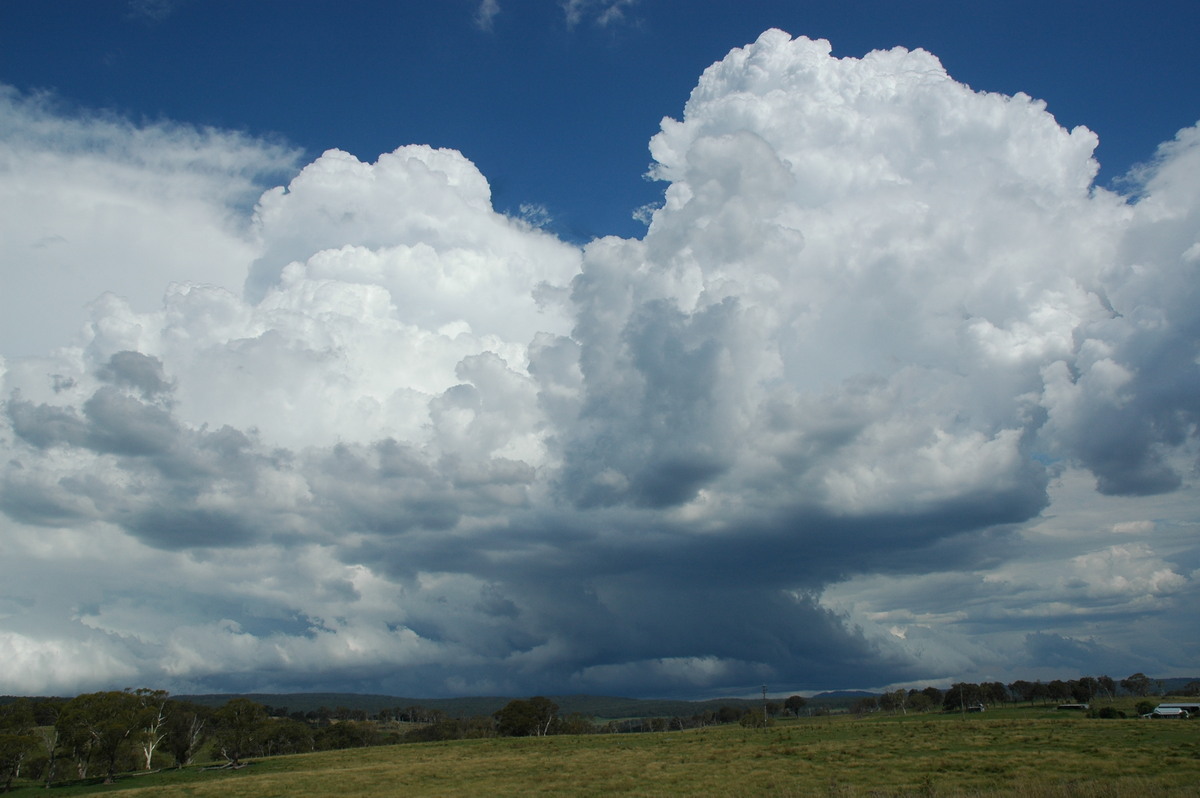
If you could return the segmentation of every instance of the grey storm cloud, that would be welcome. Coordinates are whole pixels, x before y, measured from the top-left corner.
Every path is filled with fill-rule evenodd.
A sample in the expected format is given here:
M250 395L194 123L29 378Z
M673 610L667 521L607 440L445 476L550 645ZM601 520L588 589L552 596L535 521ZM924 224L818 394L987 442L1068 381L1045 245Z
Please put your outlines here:
M12 431L27 443L38 448L44 448L58 444L83 445L87 438L87 427L74 409L41 404L37 405L17 399L11 399L6 405Z
M136 388L145 399L169 392L171 386L165 377L162 364L157 358L144 355L138 352L124 351L114 354L105 365L99 369L97 375L101 380L120 386Z
M866 686L1085 665L1093 654L1115 667L1194 600L1200 280L1200 131L1187 128L1138 174L1130 197L1095 188L1094 133L1061 128L1037 100L975 92L951 78L932 54L900 49L837 60L826 43L771 31L704 71L680 120L667 119L649 144L665 194L642 239L602 238L580 248L492 209L488 182L460 152L405 146L369 165L333 149L260 198L238 251L246 293L199 281L170 283L160 308L146 313L110 293L94 302L82 337L52 355L4 360L0 508L11 523L7 556L26 560L34 604L17 606L0 631L14 656L5 691L47 691L134 677L180 689L357 689L422 695L586 691L689 695L758 687ZM192 225L228 237L238 200L210 186ZM46 596L35 576L55 567L77 573L71 599ZM163 153L195 141L183 131L160 127L141 131ZM103 664L87 680L67 663L83 649ZM1180 644L1145 668L1175 669L1192 655ZM1114 625L1141 613L1155 621L1133 629ZM630 3L572 6L617 14ZM156 595L189 596L156 610Z

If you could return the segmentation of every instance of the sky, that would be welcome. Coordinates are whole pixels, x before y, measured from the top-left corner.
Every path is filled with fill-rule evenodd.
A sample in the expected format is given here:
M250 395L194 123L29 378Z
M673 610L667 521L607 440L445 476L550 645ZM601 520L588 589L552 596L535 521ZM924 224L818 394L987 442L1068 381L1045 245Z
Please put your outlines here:
M3 0L0 4L0 563L0 694L57 694L145 685L178 693L348 691L423 697L584 693L686 698L1024 679L1200 675L1195 612L1200 596L1200 88L1193 55L1200 5L1178 2L807 3L652 0L445 0L435 3L148 0Z

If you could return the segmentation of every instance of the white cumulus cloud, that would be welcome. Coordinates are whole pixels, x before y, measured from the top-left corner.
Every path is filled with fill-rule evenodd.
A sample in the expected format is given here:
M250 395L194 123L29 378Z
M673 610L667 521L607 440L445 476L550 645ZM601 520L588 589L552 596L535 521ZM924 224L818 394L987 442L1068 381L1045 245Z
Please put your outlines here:
M43 103L7 92L6 169L43 194L1 221L0 268L17 275L26 253L58 236L100 264L79 305L52 302L54 323L78 332L31 354L18 341L0 364L0 510L11 529L4 554L23 563L20 589L0 596L0 629L24 653L2 691L61 689L87 681L62 663L89 645L105 656L106 673L189 689L359 689L420 695L570 690L692 692L762 685L867 685L1049 667L1103 653L1114 666L1144 662L1130 654L1151 631L1179 621L1196 584L1194 468L1199 389L1196 283L1200 134L1186 129L1134 177L1129 198L1093 186L1095 134L1061 128L1039 100L976 92L954 80L931 53L898 49L838 60L826 42L771 31L704 71L679 120L667 119L649 144L665 194L642 239L599 238L580 249L492 208L489 183L464 153L410 144L368 163L333 149L271 188L291 152L231 135L64 116ZM49 537L74 546L75 585L56 579L62 556ZM568 4L566 13L619 14L629 3ZM123 202L117 238L100 221ZM1157 664L1169 671L1187 658L1172 648ZM1118 511L1088 514L1093 500Z

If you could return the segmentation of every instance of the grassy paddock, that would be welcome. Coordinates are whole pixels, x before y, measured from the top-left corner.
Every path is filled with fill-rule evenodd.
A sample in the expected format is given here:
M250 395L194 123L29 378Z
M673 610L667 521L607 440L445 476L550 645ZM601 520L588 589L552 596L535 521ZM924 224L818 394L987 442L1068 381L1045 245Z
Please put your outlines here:
M492 739L403 745L266 759L237 772L190 770L127 778L109 787L71 787L50 791L53 796L114 791L129 795L265 798L272 796L474 796L541 795L738 796L1020 796L1024 798L1145 798L1163 795L1200 796L1200 721L1097 720L1037 712L1004 711L985 715L807 719L761 731L726 726L671 733Z

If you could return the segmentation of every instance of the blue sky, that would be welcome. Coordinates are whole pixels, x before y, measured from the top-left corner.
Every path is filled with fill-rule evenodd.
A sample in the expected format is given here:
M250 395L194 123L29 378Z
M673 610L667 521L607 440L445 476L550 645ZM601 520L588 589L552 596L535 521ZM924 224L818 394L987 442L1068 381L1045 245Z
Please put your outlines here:
M55 694L144 684L177 692L343 690L414 696L583 693L694 697L1025 679L1195 675L1194 610L1200 585L1200 231L1200 98L1192 45L1200 12L1194 3L686 3L663 0L449 0L431 4L150 0L76 3L6 1L0 12L0 558L15 565L0 590L0 693Z
M637 235L641 228L631 211L660 198L662 187L642 179L649 161L646 144L663 116L678 116L701 70L770 27L831 41L835 55L857 57L880 47L925 48L939 57L951 75L978 90L1028 94L1045 101L1062 126L1086 125L1099 134L1102 185L1152 156L1155 146L1194 121L1200 97L1190 46L1200 25L1200 9L1188 2L1127 2L847 3L655 0L632 3L580 2L577 21L555 0L501 3L489 26L481 26L475 0L435 2L226 2L101 0L84 4L9 1L0 13L0 77L23 91L47 88L67 103L148 120L165 119L281 137L313 157L335 146L368 161L402 144L421 143L461 150L489 177L498 209L515 211L522 203L545 205L561 234L581 242L602 234ZM604 17L611 4L620 14Z

